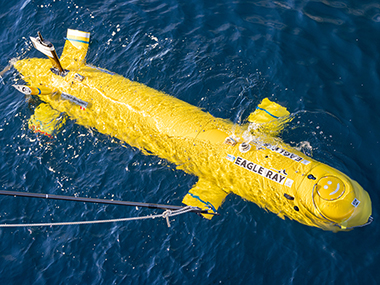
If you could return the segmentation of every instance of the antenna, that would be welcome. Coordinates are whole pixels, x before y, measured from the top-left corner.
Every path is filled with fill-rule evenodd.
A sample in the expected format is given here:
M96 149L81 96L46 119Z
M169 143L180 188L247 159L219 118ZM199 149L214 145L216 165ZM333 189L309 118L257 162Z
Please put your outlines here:
M50 70L54 73L61 76L65 76L68 72L68 71L63 69L61 65L58 57L54 47L52 43L46 40L44 40L40 32L39 31L37 32L38 36L39 37L30 37L31 40L34 47L41 52L47 56L48 56L51 61L54 67Z

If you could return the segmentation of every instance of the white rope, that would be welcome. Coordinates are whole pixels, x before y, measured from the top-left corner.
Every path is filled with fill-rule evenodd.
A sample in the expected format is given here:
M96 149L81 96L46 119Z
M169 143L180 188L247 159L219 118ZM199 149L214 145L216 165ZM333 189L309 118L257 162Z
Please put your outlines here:
M19 224L0 224L0 228L7 227L34 227L55 226L78 225L98 224L102 223L121 222L137 220L150 219L161 218L165 218L167 223L168 227L170 227L169 217L170 217L190 212L198 208L190 207L192 206L187 206L177 210L172 211L170 210L166 210L161 214L144 216L140 217L123 218L115 219L104 220L90 221L65 222L47 223L41 223Z

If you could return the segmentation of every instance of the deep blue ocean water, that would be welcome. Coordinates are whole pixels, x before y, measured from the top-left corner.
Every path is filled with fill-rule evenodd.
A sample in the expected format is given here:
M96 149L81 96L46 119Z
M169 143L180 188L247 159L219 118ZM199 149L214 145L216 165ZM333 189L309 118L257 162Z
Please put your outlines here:
M315 158L337 168L359 182L371 194L374 222L369 226L348 232L332 233L280 218L234 195L229 195L220 210L221 215L209 222L191 213L172 218L170 229L163 219L104 224L73 226L0 228L0 284L380 284L380 251L379 200L380 136L380 6L377 1L289 1L231 1L172 0L140 1L68 1L0 0L0 69L4 68L12 57L43 57L31 45L28 39L38 31L55 45L59 56L62 51L67 27L92 32L87 62L110 70L198 106L216 116L242 123L264 97L268 97L286 106L295 118L281 135L284 140ZM197 180L157 157L144 155L141 151L69 121L53 141L28 131L27 123L38 101L27 102L23 94L10 87L21 78L12 68L0 81L0 190L23 191L181 205L182 198ZM107 219L144 215L162 212L134 208L0 196L0 223L28 223Z

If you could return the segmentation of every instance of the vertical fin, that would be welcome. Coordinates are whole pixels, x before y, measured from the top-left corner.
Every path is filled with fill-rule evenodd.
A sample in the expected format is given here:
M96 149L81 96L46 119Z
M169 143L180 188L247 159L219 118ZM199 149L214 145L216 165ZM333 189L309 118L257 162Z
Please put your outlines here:
M90 33L77 30L68 29L67 34L66 40L63 52L61 56L61 61L67 69L72 70L76 70L85 63L85 59L87 52L89 44L90 37Z

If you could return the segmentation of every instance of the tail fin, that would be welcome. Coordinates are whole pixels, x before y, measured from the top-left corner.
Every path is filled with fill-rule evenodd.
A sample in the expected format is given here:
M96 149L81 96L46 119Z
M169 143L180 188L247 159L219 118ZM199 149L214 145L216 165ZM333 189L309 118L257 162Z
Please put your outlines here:
M65 115L60 113L60 112L53 109L46 103L41 103L35 110L35 112L29 120L28 124L30 129L37 133L40 133L47 136L51 139L62 127L67 119Z
M68 29L67 34L66 40L63 52L60 59L63 64L67 69L72 70L76 70L85 63L85 59L87 52L89 44L90 37L90 33L77 30Z

